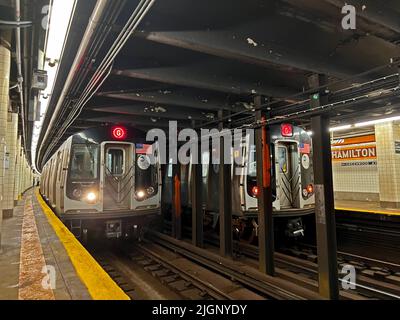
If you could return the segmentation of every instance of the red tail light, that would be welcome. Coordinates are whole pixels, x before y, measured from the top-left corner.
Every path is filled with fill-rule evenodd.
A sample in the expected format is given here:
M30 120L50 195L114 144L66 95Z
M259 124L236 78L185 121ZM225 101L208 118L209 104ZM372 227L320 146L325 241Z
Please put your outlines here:
M259 188L258 186L254 186L252 189L252 194L255 198L256 197L259 195Z

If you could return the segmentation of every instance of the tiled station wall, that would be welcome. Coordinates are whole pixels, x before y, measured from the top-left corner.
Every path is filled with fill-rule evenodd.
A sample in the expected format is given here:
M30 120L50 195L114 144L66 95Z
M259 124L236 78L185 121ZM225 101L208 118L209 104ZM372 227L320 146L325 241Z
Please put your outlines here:
M334 183L335 199L340 200L378 201L382 207L392 207L396 208L400 207L400 123L396 122L388 122L375 125L374 136L375 142L362 143L358 145L354 144L348 147L373 146L375 149L375 157L352 159L336 159L333 154L333 177ZM339 139L335 139L332 148L333 152L339 148L337 147Z

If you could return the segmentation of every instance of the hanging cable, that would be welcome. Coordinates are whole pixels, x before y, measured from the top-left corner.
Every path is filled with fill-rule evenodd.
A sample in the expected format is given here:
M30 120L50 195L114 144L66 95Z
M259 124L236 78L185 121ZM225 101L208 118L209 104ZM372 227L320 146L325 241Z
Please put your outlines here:
M86 103L89 101L102 85L108 77L111 72L112 65L115 58L130 38L132 34L155 2L155 0L142 0L132 14L117 38L97 69L93 76L73 108L70 112L64 124L59 130L57 135L53 138L46 151L43 158L45 159L56 145L70 125L76 120Z

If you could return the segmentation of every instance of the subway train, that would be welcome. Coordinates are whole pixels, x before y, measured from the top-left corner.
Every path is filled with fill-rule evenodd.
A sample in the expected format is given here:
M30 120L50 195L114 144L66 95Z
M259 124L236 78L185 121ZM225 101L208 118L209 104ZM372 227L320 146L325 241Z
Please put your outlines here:
M313 214L315 201L314 190L314 182L312 156L312 144L310 135L302 128L288 124L270 126L271 155L271 168L273 207L273 215L286 237L295 238L304 234L303 217ZM254 238L257 234L257 221L258 209L257 196L259 192L256 175L256 152L254 143L250 143L249 135L243 137L236 147L232 148L231 156L235 157L240 154L242 162L233 161L231 166L232 180L232 210L234 230L239 238L248 237ZM218 225L219 199L218 183L219 179L219 164L210 164L210 151L202 152L202 195L203 209L213 229ZM191 219L190 215L191 207L191 164L180 166L181 202L185 219ZM170 162L163 170L163 187L162 202L167 212L172 210L172 200L173 176L172 165ZM217 151L210 148L211 154Z
M47 162L43 168L40 184L40 191L43 197L59 217L75 236L86 241L88 236L100 235L109 238L118 238L132 236L140 236L142 228L160 214L161 202L161 179L158 149L157 144L149 145L145 143L145 133L131 127L111 126L90 129L75 134L67 139ZM149 152L154 156L154 161L148 157Z

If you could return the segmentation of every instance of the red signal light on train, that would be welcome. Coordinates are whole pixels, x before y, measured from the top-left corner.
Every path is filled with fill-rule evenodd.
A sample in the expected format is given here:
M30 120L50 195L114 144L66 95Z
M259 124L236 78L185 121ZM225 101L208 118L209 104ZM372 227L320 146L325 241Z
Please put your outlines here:
M281 124L281 135L284 137L292 137L293 135L293 126L290 124Z
M252 191L253 196L256 197L259 195L259 187L257 186L253 186Z
M119 126L112 128L112 134L113 138L117 139L118 140L122 140L126 138L127 136L127 132L126 128Z

